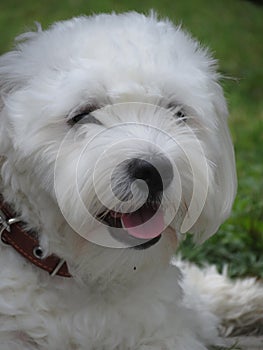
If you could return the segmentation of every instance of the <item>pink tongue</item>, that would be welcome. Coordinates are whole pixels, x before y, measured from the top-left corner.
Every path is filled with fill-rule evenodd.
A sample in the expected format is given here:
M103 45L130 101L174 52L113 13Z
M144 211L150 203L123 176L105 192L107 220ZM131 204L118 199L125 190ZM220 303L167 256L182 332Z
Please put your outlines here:
M156 212L149 208L143 208L131 214L126 214L122 215L122 221L123 227L127 230L129 234L137 238L146 239L151 239L158 236L163 232L164 228L164 218L162 210L159 208Z

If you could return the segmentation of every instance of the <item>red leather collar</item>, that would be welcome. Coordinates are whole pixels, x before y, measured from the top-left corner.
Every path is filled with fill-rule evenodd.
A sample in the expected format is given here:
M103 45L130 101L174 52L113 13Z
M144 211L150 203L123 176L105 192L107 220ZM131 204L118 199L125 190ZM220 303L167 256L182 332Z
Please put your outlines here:
M13 213L11 209L4 201L2 196L0 194L0 243L11 246L18 252L28 260L35 265L42 269L47 271L51 276L71 277L66 262L57 256L53 254L45 257L37 239L36 235L28 232L23 228L23 224Z

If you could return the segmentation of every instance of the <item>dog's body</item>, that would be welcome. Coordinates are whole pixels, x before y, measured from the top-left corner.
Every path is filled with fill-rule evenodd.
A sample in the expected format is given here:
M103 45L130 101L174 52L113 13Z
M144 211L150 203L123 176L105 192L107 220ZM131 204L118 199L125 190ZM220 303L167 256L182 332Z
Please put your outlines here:
M134 13L121 15L103 15L57 23L49 31L26 34L15 50L0 58L1 109L0 140L0 189L3 197L26 225L26 230L37 232L40 244L45 254L55 254L66 262L72 278L53 277L29 263L9 246L1 246L0 323L0 336L1 350L60 349L97 350L147 350L205 350L206 346L217 342L217 318L207 309L203 297L189 290L184 299L180 271L169 263L183 233L189 230L201 241L214 233L230 212L236 189L235 165L232 146L227 127L227 110L212 58L190 37L167 21L159 21L153 16L147 17ZM133 180L144 180L149 187L146 198L140 184L131 185ZM139 212L148 219L140 222L139 229L134 228ZM109 222L113 219L123 226L108 230ZM120 202L125 204L131 214L124 214ZM151 164L161 173L161 183Z

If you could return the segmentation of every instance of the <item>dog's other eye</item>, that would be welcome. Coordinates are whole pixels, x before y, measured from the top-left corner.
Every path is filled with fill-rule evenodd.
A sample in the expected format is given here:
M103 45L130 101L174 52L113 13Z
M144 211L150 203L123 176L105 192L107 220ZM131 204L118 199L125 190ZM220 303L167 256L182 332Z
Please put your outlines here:
M169 104L168 107L168 108L173 115L178 119L182 121L185 121L187 118L186 114L182 106L178 105Z
M186 117L186 116L183 110L180 110L176 112L175 115L177 118L181 119L185 119Z
M87 108L74 116L68 120L68 124L72 126L76 124L83 124L90 123L100 125L102 125L102 123L92 115L92 112L99 108L96 106L95 106L92 105Z

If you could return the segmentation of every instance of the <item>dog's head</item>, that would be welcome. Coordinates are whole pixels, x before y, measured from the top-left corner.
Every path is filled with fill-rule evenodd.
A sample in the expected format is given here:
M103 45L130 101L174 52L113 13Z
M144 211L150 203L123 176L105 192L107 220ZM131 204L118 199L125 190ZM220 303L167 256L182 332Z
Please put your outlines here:
M69 260L83 266L85 261L105 257L104 264L123 264L115 257L122 256L130 263L143 265L150 255L153 262L168 261L180 236L188 231L194 234L197 240L202 241L214 233L229 214L236 191L235 162L227 125L227 109L215 68L215 62L205 49L179 28L166 21L158 21L154 15L147 17L134 13L119 15L104 15L77 18L55 24L48 30L24 34L14 50L0 58L1 114L0 134L1 188L6 198L16 204L26 221L43 233L43 244ZM129 249L119 249L119 253L109 247Z

